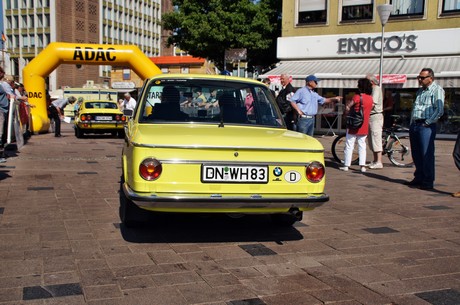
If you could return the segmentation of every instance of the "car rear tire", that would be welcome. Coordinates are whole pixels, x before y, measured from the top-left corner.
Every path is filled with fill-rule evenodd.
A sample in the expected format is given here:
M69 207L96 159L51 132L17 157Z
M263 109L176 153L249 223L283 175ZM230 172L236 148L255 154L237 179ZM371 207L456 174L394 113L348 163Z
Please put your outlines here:
M270 217L273 224L279 226L286 227L291 226L297 221L302 219L303 212L297 212L301 214L298 215L297 216L290 214L271 214ZM300 219L299 216L299 215L300 215Z
M78 138L82 138L84 133L83 132L80 128L76 126L75 129L75 136Z
M122 180L119 194L120 200L120 204L119 213L120 219L123 225L128 228L134 228L139 226L146 220L146 216L147 212L138 207L135 203L128 199L124 193L122 188L123 182Z

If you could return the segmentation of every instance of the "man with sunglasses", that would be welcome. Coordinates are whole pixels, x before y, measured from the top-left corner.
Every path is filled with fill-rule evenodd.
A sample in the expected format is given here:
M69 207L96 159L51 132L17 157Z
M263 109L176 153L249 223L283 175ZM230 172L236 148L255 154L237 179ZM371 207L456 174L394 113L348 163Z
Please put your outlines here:
M294 109L294 112L298 114L297 127L297 131L308 135L313 136L314 132L314 128L315 116L318 111L318 104L322 105L334 101L341 102L342 97L338 96L331 98L325 98L319 95L315 90L320 80L314 75L310 75L306 77L306 86L301 88L292 96L291 101L292 108Z
M414 176L413 180L404 183L412 187L417 187L423 190L429 190L433 189L435 177L435 151L436 123L443 113L445 94L443 88L434 81L434 71L430 68L423 68L417 77L420 87L416 94L416 98L413 104L411 116L411 121L409 133L411 145L411 150L415 168Z

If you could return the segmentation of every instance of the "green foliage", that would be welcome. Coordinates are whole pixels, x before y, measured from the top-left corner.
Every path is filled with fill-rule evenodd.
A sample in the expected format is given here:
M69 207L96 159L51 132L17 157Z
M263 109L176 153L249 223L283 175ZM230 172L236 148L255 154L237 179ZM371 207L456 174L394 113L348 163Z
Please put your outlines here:
M223 68L225 50L237 48L246 48L248 52L248 59L250 66L266 66L276 62L276 40L281 34L281 8L282 0L261 0L257 1L245 0L173 0L176 11L162 15L164 29L172 31L171 35L168 39L168 44L177 46L191 55L209 59L215 62L219 68Z

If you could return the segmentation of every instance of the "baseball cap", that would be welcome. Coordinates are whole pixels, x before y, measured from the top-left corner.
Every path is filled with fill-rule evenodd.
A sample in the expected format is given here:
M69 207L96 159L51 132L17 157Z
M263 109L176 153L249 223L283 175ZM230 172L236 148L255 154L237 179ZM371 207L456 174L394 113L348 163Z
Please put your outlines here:
M306 77L306 82L315 81L315 82L319 82L321 80L319 79L314 75L310 75Z

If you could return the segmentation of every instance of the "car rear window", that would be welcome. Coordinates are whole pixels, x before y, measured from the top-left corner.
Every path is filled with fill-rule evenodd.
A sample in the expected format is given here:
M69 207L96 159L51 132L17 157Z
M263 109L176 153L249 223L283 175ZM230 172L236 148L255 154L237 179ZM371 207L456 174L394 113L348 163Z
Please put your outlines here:
M234 81L222 81L199 79L155 79L143 87L142 99L137 109L140 113L139 119L140 123L182 123L186 124L197 122L215 124L228 124L257 125L284 128L284 122L271 92L265 85Z
M115 103L111 102L87 102L84 106L88 109L117 109L118 107L119 106Z

